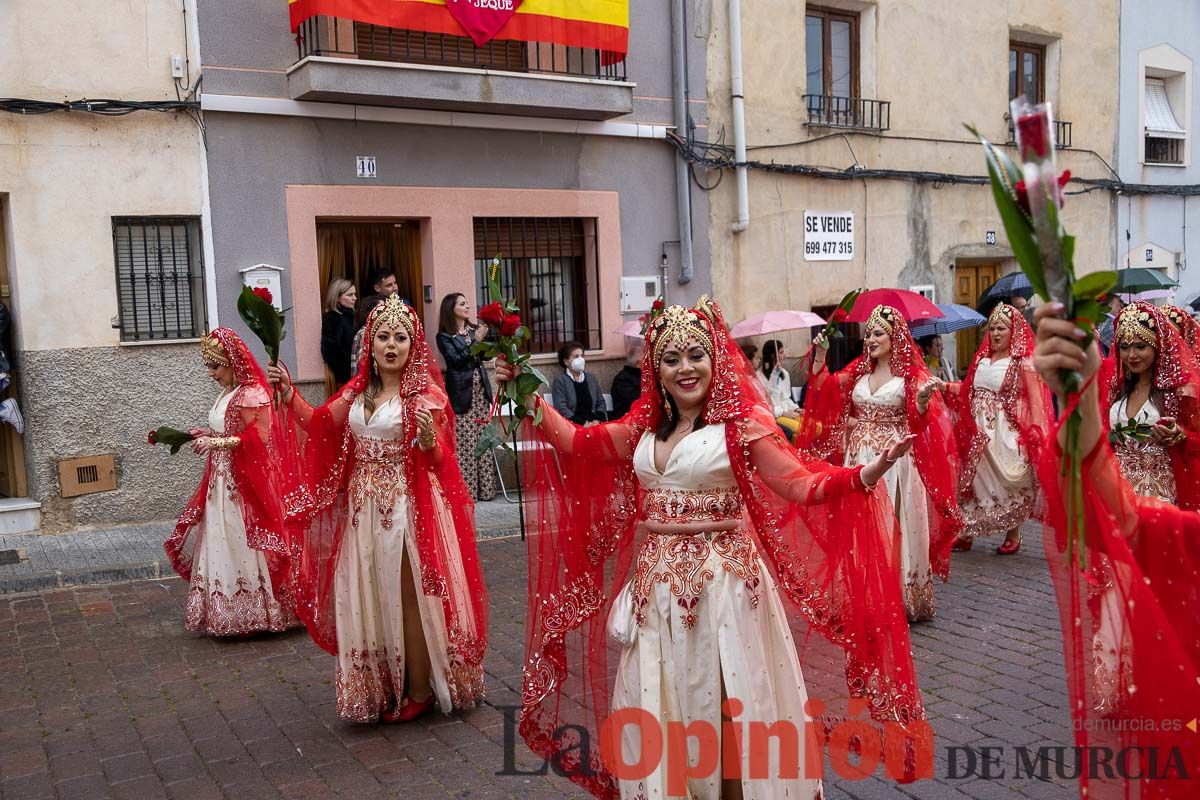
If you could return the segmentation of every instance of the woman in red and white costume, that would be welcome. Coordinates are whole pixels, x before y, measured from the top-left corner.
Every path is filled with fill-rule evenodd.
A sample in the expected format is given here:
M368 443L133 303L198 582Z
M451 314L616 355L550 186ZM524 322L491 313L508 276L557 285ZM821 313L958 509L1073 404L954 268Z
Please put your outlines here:
M306 434L305 461L315 507L297 533L297 608L315 642L338 658L335 679L338 717L359 722L406 722L431 711L435 703L444 711L472 706L482 698L488 600L477 557L472 501L455 459L453 414L417 312L393 295L370 312L364 332L363 353L357 375L322 407L313 410L293 388L284 369L270 369Z
M576 783L601 798L815 798L822 792L818 775L782 773L778 756L759 753L771 766L757 776L745 768L748 753L733 751L743 764L739 780L712 762L672 788L667 765L652 761L642 775L615 775L599 756L596 736L611 712L623 711L645 724L619 727L614 748L627 766L652 758L641 745L673 723L697 725L721 740L723 707L739 724L789 722L799 728L823 709L806 705L806 684L831 665L837 673L815 693L828 709L838 696L863 698L875 719L907 723L924 718L891 551L891 509L874 486L912 444L906 436L890 443L871 464L848 469L804 461L783 437L748 361L730 338L718 306L702 298L695 310L673 305L650 321L645 339L641 396L623 420L580 429L537 399L523 471L535 526L529 535L530 602L520 731L533 752L551 759ZM785 598L803 622L797 637L790 629ZM512 380L513 368L501 362L497 378ZM619 653L613 684L609 639ZM798 763L805 765L807 743L800 733ZM813 670L801 672L798 642ZM581 726L590 736L590 748L579 746ZM837 651L810 660L822 646Z
M1200 765L1200 737L1185 728L1193 709L1200 706L1200 515L1159 499L1135 494L1106 439L1110 404L1101 404L1100 357L1095 342L1084 347L1085 333L1063 317L1061 303L1041 306L1035 314L1038 342L1034 358L1038 371L1055 392L1064 414L1077 406L1082 418L1077 442L1082 459L1083 508L1069 510L1063 477L1065 426L1048 431L1038 471L1046 497L1045 548L1059 603L1075 742L1079 753L1112 757L1121 767L1082 770L1080 778L1081 797L1096 799L1139 797L1143 800L1186 800L1196 796L1195 774ZM1080 395L1066 395L1058 371L1077 371L1085 382ZM1068 551L1069 521L1078 512L1081 536Z
M969 549L975 536L1005 533L1005 540L996 551L1004 556L1018 552L1021 542L1019 526L1026 521L1034 510L1038 494L1033 463L1039 453L1050 407L1049 392L1033 367L1034 333L1019 309L1001 302L991 312L984 336L963 382L946 384L946 390L958 415L955 431L961 468L959 499L965 525L955 549Z
M1107 376L1108 421L1114 437L1113 449L1124 475L1137 494L1162 499L1190 510L1200 509L1200 383L1192 353L1178 331L1156 307L1140 300L1123 308L1116 318L1114 343L1101 374Z
M951 547L963 524L957 498L959 468L950 415L937 391L943 384L931 375L903 317L893 306L876 306L864 324L865 353L834 375L824 368L828 345L819 339L814 346L814 373L806 400L805 421L797 445L815 457L850 466L869 463L880 455L886 443L898 437L916 435L914 446L885 477L887 492L896 510L901 532L899 577L910 622L933 619L935 611L933 575L948 580Z
M266 377L241 338L229 328L217 328L201 339L201 353L209 375L223 388L209 413L208 428L193 430L192 449L207 458L203 479L164 545L174 570L191 584L186 604L185 628L218 636L234 636L266 631L282 631L299 623L294 614L288 559L288 538L284 527L283 492L278 470L280 430L271 405L271 394Z

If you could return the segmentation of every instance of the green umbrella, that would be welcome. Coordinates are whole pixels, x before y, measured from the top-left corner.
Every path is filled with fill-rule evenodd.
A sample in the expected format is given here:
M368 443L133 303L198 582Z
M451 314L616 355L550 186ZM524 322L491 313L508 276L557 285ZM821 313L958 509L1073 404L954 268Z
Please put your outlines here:
M1161 271L1148 268L1126 268L1117 271L1117 282L1113 292L1120 293L1134 293L1157 289L1168 289L1178 286L1178 282L1170 279Z

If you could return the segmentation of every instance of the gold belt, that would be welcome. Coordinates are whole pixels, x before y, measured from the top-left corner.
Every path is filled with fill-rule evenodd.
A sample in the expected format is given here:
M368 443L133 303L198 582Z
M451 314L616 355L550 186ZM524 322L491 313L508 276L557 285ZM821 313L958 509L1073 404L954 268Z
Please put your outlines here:
M643 519L648 522L663 524L736 521L742 519L743 507L740 492L736 486L701 490L653 489L646 491L643 503Z

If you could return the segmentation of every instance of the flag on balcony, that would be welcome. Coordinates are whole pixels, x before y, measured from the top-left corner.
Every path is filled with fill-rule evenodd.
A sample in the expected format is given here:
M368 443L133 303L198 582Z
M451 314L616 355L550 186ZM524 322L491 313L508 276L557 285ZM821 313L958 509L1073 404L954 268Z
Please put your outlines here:
M623 61L628 49L628 0L288 0L292 30L296 33L306 20L317 15L337 17L380 26L471 37L478 47L493 39L544 42L603 51L603 61L607 64Z

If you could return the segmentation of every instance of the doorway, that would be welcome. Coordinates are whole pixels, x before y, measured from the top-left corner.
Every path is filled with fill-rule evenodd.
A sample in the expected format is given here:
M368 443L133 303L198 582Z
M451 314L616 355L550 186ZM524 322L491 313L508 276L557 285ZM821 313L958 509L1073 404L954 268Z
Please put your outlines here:
M401 297L418 307L422 301L422 271L419 221L413 220L367 221L317 221L319 284L324 304L324 294L331 280L342 278L352 281L361 298L371 293L370 275L377 269L391 269L396 276Z
M975 308L982 293L1001 277L1000 264L994 262L972 263L957 262L955 266L955 303ZM956 335L956 370L960 379L964 377L978 348L980 331L977 327L959 331Z
M7 227L8 209L6 201L0 196L0 300L8 311L7 322L0 331L0 347L9 361L8 369L1 373L7 378L7 386L0 391L0 400L18 397L18 383L13 345L13 330L15 326L15 309L12 296L7 251ZM25 497L28 493L23 438L11 424L0 422L0 497L13 498Z

